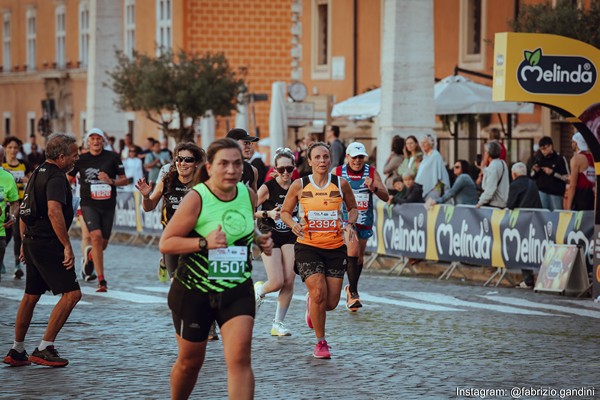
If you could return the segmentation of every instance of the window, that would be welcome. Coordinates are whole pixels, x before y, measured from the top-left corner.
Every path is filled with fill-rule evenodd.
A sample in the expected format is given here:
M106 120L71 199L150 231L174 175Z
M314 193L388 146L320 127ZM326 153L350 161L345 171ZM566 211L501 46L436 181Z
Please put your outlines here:
M131 58L133 55L133 51L135 47L135 0L126 0L125 5L125 39L124 50L126 55Z
M4 112L4 135L5 137L10 135L11 133L11 114L8 112Z
M32 111L28 111L26 117L27 115L27 136L25 137L29 137L32 134L36 134L36 128L35 130L36 124L36 113Z
M157 49L157 54L159 55L164 52L170 51L172 47L172 4L171 0L157 0Z
M82 137L86 134L87 130L87 119L86 112L84 111L82 112L80 112L80 127L81 137Z
M65 68L66 30L66 13L64 5L61 5L56 8L55 14L56 16L56 26L55 30L56 40L56 68Z
M312 79L329 79L331 59L331 13L330 0L313 0L313 12L312 35Z
M87 67L89 58L90 25L90 18L89 5L87 1L85 1L80 3L79 8L79 60L81 64L80 67Z
M460 7L460 40L459 44L460 52L460 61L461 65L477 69L483 69L485 57L483 43L483 35L485 31L485 17L486 0L461 0Z
M29 9L26 13L26 64L28 70L36 70L36 9Z
M3 33L3 71L7 72L11 71L11 16L8 12L3 14L3 25L2 29Z

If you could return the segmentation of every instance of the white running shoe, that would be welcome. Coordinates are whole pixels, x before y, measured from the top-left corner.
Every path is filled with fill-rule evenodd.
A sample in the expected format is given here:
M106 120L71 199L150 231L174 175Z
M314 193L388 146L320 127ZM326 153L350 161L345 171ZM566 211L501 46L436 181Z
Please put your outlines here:
M257 313L264 300L264 296L259 295L259 292L262 292L262 287L264 286L264 282L260 281L257 281L254 285L255 295L256 307L256 311Z
M275 321L274 319L271 331L271 335L274 336L291 336L291 331L285 327L284 323L281 321Z

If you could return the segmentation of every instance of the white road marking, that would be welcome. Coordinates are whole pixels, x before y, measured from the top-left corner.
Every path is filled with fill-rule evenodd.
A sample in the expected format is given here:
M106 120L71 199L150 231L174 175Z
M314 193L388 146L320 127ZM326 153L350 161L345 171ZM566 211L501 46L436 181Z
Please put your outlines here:
M368 295L366 292L360 292L360 299L365 302L364 307L368 308L372 304L394 305L409 308L430 311L464 311L459 309L424 303L420 303L393 299ZM293 295L293 300L304 303L306 298L305 295ZM345 307L345 299L341 299L339 305Z
M168 294L168 293L170 289L170 285L166 285L156 286L136 286L133 288L140 290L153 292L160 293Z
M22 298L24 293L24 289L9 288L5 287L0 287L0 297L6 298L10 300L15 300L20 302ZM55 305L59 300L61 296L59 295L54 296L51 292L47 292L41 296L40 300L38 301L38 305ZM78 303L78 305L87 305L92 304L83 300Z
M89 287L83 287L82 290L83 293L88 296L95 296L114 299L118 300L122 300L135 303L166 303L166 297L161 297L148 295L128 292L113 290L109 288L107 292L101 293L96 292L95 288Z
M548 314L537 311L512 307L466 301L458 299L452 296L431 292L407 292L403 291L401 292L395 292L407 297L429 302L451 306L477 308L500 312L514 314L545 316L549 316L552 314Z
M534 308L557 311L565 313L573 314L587 317L600 318L600 312L586 309L581 309L551 304L539 303L519 298L515 298L503 296L480 296L490 300L506 304L517 306Z

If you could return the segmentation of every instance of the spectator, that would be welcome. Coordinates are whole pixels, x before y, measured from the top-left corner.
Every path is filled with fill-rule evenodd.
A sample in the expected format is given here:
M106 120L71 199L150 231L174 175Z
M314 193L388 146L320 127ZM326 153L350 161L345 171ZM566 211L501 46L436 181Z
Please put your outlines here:
M415 176L423 158L423 154L416 137L410 134L405 140L405 144L403 152L404 154L404 159L402 163L398 169L398 176L403 176L407 172L411 171Z
M506 158L507 152L505 147L501 140L501 133L499 129L495 128L491 128L488 134L488 143L493 142L498 143L501 148L499 159L503 160L506 164ZM479 178L477 179L476 184L481 184L483 176L483 170L490 164L491 160L486 154L484 150L483 157L481 163L478 167L480 170Z
M308 175L313 171L308 163L307 150L312 143L317 141L317 138L315 134L308 134L303 140L302 150L300 154L299 160L297 166L299 172L301 176L306 176Z
M511 167L513 181L510 185L509 192L509 197L507 203L507 208L511 209L520 208L542 208L539 191L534 181L527 177L527 168L524 163L518 162ZM523 281L516 287L530 289L534 287L534 273L532 269L521 269Z
M443 196L436 200L433 198L431 204L444 203L453 198L455 204L460 204L473 205L477 204L478 198L478 193L474 182L469 173L469 163L465 160L457 160L452 168L456 178L450 190L446 191Z
M401 176L396 176L393 181L393 189L396 193L388 198L388 204L400 204L400 200L404 199L406 197L407 189L405 185Z
M394 178L399 177L398 173L398 169L402 163L405 157L404 156L403 151L405 143L404 139L398 135L397 135L392 138L391 149L391 153L385 163L384 167L383 172L385 176L385 183L387 188L390 193L392 193L394 189L393 186Z
M135 148L136 150L136 154L140 155L142 151L141 147L138 146L133 143L133 137L131 133L127 133L125 136L124 141L124 145L121 149L121 157L124 161L129 156L129 152L130 148Z
M482 187L483 191L475 207L487 206L501 208L505 208L509 192L509 172L505 162L499 158L501 153L501 147L499 143L492 141L485 144L485 153L491 160L487 168L483 169Z
M127 189L133 191L134 187L138 180L144 177L144 172L143 168L142 161L138 156L138 150L133 146L129 147L128 156L124 161L123 159L123 165L128 182Z
M23 155L28 156L32 153L32 149L33 145L35 145L38 153L42 154L43 158L42 157L42 162L46 159L43 155L43 151L42 147L37 144L36 140L36 136L33 132L29 137L29 138L28 142L23 144L22 147Z
M532 179L536 182L541 202L542 207L552 211L556 209L561 209L567 181L569 176L569 169L565 158L553 149L553 141L549 136L543 136L539 142L539 151L534 160L531 172Z
M156 140L155 139L151 137L147 137L145 145L141 152L138 153L138 157L141 158L144 162L145 157L152 152L153 146Z
M423 194L423 190L421 185L415 182L415 177L413 173L409 171L405 173L402 177L404 184L406 188L406 194L404 198L397 199L399 200L394 199L395 204L418 203L424 203Z
M160 151L163 156L163 158L168 158L169 162L174 159L173 158L173 153L169 148L169 140L167 136L164 136L161 142L161 149Z
M31 146L31 152L26 156L26 160L29 165L30 169L33 170L43 163L45 160L45 156L44 151L40 152L36 143L32 143Z
M340 130L338 126L332 125L327 132L327 141L330 146L331 158L331 169L333 170L338 166L343 165L345 161L345 157L346 149L342 141L339 139L340 135Z
M426 199L431 197L438 198L442 196L446 190L449 190L450 186L449 176L441 154L435 149L436 145L435 136L428 134L423 137L420 144L424 153L423 160L420 165L416 175L415 182L421 185L423 189L423 197Z
M593 159L586 142L581 133L577 132L572 139L572 144L574 155L571 159L569 180L564 200L564 209L580 211L583 210L593 210L595 197L594 189L595 185L595 172Z
M156 183L161 168L170 162L166 153L161 153L160 142L154 140L153 144L152 151L145 156L144 164L144 168L148 173L148 180L149 184Z

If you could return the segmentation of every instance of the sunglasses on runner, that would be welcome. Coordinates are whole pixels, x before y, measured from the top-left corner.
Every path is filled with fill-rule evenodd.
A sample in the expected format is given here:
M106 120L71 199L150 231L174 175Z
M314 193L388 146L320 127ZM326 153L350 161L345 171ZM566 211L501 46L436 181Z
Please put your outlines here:
M176 159L176 161L180 163L184 162L189 163L195 163L196 161L197 160L193 157L187 157L177 156Z
M359 155L354 157L351 156L352 159L356 159L361 160L365 159L365 156L363 155Z
M286 166L284 167L277 167L276 170L278 173L282 174L285 172L292 173L295 167L291 166Z

